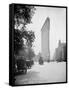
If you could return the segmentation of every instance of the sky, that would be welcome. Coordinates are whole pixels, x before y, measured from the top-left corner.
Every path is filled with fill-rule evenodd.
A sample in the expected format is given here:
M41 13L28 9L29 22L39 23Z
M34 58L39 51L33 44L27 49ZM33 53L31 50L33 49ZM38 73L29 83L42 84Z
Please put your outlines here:
M31 30L35 32L35 38L36 36L34 43L33 42L33 47L36 55L37 54L40 52L41 52L41 29L47 17L51 18L50 19L50 41L49 39L50 45L50 58L54 58L53 57L55 50L55 48L59 47L58 46L58 42L60 39L62 43L63 41L65 44L66 40L66 9L64 8L57 8L53 7L55 8L51 7L37 7L39 6L35 7L36 9L34 16L32 18L32 24L28 24L27 26L28 30Z

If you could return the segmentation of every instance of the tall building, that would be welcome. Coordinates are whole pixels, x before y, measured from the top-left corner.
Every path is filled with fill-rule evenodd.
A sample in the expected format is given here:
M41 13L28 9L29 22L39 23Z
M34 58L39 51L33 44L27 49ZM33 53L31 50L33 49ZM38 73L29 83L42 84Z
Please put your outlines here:
M51 18L47 17L42 27L41 32L41 51L43 59L46 61L50 60L50 54L49 41L50 41L49 38L50 25L50 19Z

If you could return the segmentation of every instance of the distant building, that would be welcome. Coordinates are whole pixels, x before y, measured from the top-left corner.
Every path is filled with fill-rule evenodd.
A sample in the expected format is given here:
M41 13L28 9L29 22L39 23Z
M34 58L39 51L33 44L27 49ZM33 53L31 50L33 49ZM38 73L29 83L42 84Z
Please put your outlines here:
M50 56L49 43L49 37L50 25L50 20L48 16L47 18L43 26L42 25L41 34L41 51L43 59L46 61L50 60Z
M54 56L54 60L60 61L64 60L65 62L66 56L66 43L61 43L60 39L58 45L58 46L55 50Z

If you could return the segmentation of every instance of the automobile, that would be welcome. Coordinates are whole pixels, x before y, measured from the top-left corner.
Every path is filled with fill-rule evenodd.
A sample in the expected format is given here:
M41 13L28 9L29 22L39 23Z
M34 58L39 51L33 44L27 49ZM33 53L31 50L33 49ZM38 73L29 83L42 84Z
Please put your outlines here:
M26 64L28 69L30 69L32 66L32 61L30 60L26 60Z
M17 71L19 72L23 72L25 75L27 73L27 69L26 60L22 58L18 58L17 61Z

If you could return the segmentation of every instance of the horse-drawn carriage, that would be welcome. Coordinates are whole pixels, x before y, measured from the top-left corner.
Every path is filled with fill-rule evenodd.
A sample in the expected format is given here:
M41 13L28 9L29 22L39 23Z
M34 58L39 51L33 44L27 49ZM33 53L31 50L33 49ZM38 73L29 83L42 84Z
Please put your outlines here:
M40 56L39 60L39 64L42 65L44 64L43 58Z

